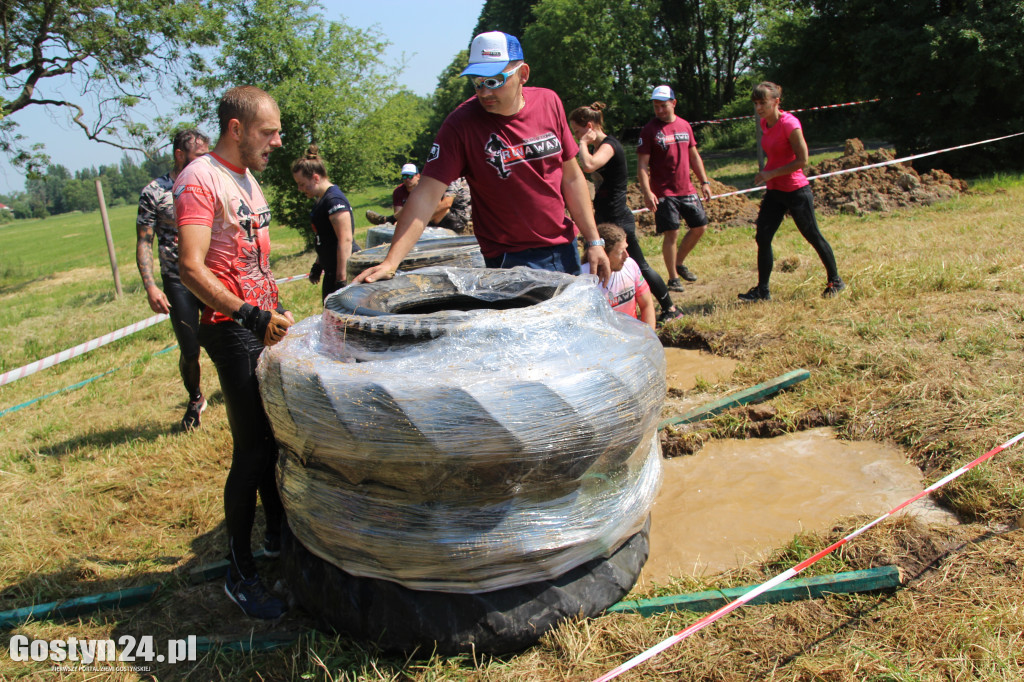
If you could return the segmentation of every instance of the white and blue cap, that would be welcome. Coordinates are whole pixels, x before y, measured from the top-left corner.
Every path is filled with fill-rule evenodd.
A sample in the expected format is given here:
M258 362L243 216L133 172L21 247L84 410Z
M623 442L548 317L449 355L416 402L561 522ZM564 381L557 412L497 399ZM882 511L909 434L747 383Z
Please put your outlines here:
M665 101L676 100L675 95L671 87L667 85L660 85L655 87L652 93L651 98L652 101Z
M469 65L462 71L461 76L473 76L492 77L504 71L510 62L524 59L523 51L518 39L514 36L498 31L493 31L477 35L472 42L469 53Z
M413 163L407 163L402 166L401 171L401 176L414 176L418 173L417 168Z

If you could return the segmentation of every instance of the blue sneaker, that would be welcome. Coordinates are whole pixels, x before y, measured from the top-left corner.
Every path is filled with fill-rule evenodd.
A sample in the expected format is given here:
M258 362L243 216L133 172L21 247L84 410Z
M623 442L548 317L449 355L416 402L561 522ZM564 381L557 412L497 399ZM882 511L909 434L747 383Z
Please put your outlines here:
M281 617L287 610L287 604L271 594L266 590L258 576L248 580L233 581L229 570L225 582L224 589L227 594L243 611L247 616L267 620L274 620Z

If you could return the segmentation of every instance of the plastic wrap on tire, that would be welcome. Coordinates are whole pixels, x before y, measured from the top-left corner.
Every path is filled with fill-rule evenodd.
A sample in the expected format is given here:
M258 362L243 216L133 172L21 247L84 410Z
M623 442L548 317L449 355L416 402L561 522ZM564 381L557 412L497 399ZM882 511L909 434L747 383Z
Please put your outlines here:
M610 310L592 276L578 277L521 268L502 270L429 268L382 283L350 286L327 298L324 313L293 326L285 340L262 354L259 371L264 403L280 444L279 485L292 530L304 547L352 575L394 581L412 589L451 592L482 592L551 579L596 557L607 556L644 525L660 481L660 452L656 429L665 391L663 348L649 326Z
M414 245L399 266L398 271L409 271L432 266L467 267L465 268L484 267L484 259L474 236L458 236L432 239L428 241L421 241ZM347 276L350 281L364 270L382 262L386 256L390 247L389 243L362 250L351 255L346 267Z
M383 244L387 244L391 242L393 238L396 225L392 223L385 223L385 224L369 228L366 237L366 247L371 248ZM420 241L442 238L456 237L456 233L452 230L446 228L431 226L425 226Z

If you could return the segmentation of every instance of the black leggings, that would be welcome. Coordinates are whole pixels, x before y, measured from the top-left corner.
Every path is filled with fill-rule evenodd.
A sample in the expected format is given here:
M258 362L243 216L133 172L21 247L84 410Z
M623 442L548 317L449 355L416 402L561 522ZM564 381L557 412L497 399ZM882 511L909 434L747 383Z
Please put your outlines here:
M631 213L627 219L623 218L618 221L607 221L613 222L623 229L626 234L627 253L638 265L644 278L650 287L652 294L658 302L663 312L669 310L673 304L669 291L663 279L647 262L636 235L635 221Z
M253 333L233 322L200 325L199 339L217 369L233 441L232 464L226 480L224 493L225 515L229 546L229 557L233 569L243 578L251 578L256 571L251 549L251 534L254 523L258 492L263 504L268 531L277 532L284 519L284 511L276 485L275 474L277 447L269 421L264 410L255 372L257 360L264 347Z
M767 190L762 200L756 222L755 238L758 249L757 261L758 265L758 287L767 291L774 261L772 241L788 210L802 235L816 251L824 266L829 281L835 281L839 279L836 263L832 249L820 231L816 220L813 203L813 194L809 185L793 191Z
M201 396L200 379L200 346L198 338L199 321L203 306L199 299L179 281L166 278L163 283L163 289L170 305L169 317L180 350L179 361L179 370L185 387L191 400L196 400Z

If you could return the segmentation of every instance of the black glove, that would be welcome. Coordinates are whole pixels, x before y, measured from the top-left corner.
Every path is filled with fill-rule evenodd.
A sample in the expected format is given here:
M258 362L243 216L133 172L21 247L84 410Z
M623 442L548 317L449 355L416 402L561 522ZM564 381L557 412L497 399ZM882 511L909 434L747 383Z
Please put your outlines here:
M323 272L323 268L319 262L314 262L309 273L308 277L310 282L316 285L320 280L321 276Z
M264 340L267 328L272 318L271 312L260 309L248 303L243 303L241 307L232 315L233 319L241 325L252 332L260 341Z

